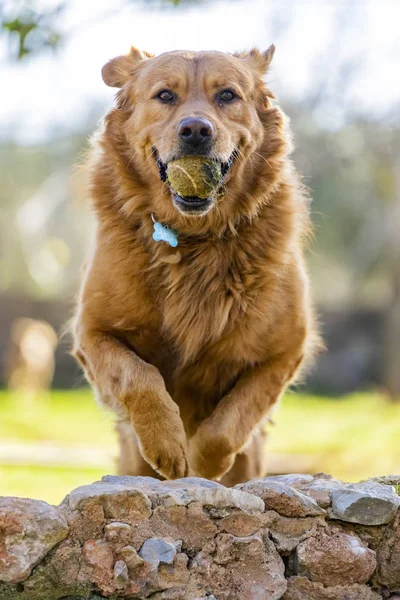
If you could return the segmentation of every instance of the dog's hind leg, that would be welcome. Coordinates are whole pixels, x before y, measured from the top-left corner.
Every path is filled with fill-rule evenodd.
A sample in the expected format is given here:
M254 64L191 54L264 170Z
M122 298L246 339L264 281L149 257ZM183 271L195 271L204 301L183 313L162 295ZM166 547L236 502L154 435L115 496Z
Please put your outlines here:
M132 426L129 421L121 420L117 422L116 427L119 437L119 442L120 452L117 465L118 475L148 476L159 479L163 479L144 459L141 454L138 446L137 439Z
M259 478L266 475L266 454L265 447L267 434L263 428L254 433L250 442L243 451L237 454L232 468L224 475L220 481L223 485L230 487L240 483L248 481L255 478Z

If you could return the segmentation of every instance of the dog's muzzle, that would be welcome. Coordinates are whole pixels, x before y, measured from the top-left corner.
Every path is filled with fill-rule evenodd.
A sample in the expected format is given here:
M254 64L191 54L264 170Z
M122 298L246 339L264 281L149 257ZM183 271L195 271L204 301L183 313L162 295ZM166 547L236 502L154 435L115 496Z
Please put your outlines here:
M194 196L186 196L184 197L175 192L171 186L170 187L175 206L183 213L187 215L201 215L206 213L211 208L215 201L215 199L224 183L226 177L238 155L237 151L235 150L226 162L220 162L221 177L213 195L207 198L202 198ZM163 163L160 158L157 149L153 147L153 152L158 168L161 181L168 183L167 168L168 170L168 163Z

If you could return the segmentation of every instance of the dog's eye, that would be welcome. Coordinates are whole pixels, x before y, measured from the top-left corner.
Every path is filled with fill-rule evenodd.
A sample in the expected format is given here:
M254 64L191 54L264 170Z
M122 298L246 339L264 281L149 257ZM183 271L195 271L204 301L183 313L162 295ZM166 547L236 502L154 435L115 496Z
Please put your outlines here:
M238 98L238 96L234 91L230 89L226 89L219 93L218 99L219 103L229 103L233 101L234 99Z
M175 99L175 95L169 90L165 89L159 92L155 97L164 103L169 104L173 103Z

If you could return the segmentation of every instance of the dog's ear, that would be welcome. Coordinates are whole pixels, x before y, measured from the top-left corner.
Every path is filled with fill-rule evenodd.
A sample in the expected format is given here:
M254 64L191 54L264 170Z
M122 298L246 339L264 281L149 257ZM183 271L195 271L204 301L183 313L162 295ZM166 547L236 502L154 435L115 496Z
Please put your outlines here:
M268 49L261 53L262 58L263 56L264 66L265 71L269 68L270 64L271 63L275 53L275 46L276 45L272 44L268 47Z
M122 87L132 73L132 69L143 60L154 57L149 52L143 52L132 46L130 50L129 54L116 57L105 64L102 69L102 77L105 84L111 87Z
M267 71L273 58L275 51L275 47L273 43L266 51L260 52L257 48L253 48L250 52L237 54L235 56L245 59L250 60L257 69L257 70L263 74L265 74Z

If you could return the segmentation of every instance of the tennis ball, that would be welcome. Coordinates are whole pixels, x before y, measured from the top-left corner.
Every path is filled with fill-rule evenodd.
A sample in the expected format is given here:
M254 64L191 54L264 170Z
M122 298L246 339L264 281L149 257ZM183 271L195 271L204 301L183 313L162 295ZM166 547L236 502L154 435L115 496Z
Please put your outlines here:
M167 180L175 191L182 197L196 197L204 199L209 197L219 185L222 176L220 163L206 158L202 156L187 156L169 163L167 169Z

